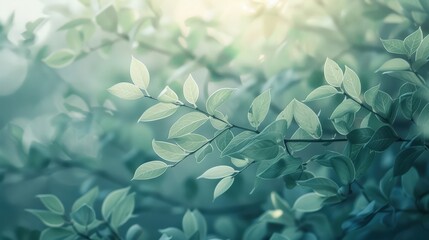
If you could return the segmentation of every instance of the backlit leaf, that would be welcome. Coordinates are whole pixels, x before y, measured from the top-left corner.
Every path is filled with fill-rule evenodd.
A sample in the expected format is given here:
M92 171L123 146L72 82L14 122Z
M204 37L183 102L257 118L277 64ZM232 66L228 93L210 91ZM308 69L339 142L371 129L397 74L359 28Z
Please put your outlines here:
M135 172L132 180L146 180L156 178L162 175L170 166L165 163L161 161L151 161L143 164L138 167Z

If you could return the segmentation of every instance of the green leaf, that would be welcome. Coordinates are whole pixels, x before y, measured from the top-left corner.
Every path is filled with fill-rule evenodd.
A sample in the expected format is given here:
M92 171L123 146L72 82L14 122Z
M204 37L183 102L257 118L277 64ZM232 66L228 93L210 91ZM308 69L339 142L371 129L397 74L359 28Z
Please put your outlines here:
M58 29L57 31L61 31L75 28L81 25L91 24L91 20L87 18L76 18L78 19L74 19L66 23L59 28Z
M150 77L149 72L145 64L140 61L133 56L132 57L130 67L130 74L132 81L135 85L141 89L146 90L147 90L148 86L150 82Z
M207 170L201 175L197 178L199 179L201 178L208 179L218 179L230 176L238 171L229 166L225 165L220 165L211 168Z
M234 137L233 133L229 130L227 130L220 135L214 140L217 147L221 152L224 151L224 150Z
M417 48L415 57L415 61L426 61L429 57L429 35L425 37L418 48Z
M75 236L75 232L71 230L64 228L48 228L44 230L43 230L40 235L40 240L60 240L69 239Z
M252 141L243 148L240 152L240 156L250 159L257 160L268 160L273 158L276 157L279 151L279 147L277 142L267 139L262 139L258 140Z
M198 230L198 225L197 220L195 216L191 211L187 210L187 211L184 216L182 222L182 227L185 234L188 239L195 234Z
M259 174L259 170L258 172L258 177L264 179L274 179L293 173L297 171L297 170L301 165L301 160L298 158L293 157L289 155L284 157L283 157L270 163L267 160L267 166L264 170L263 168Z
M200 149L195 153L196 162L199 163L203 161L207 155L211 153L213 150L213 146L212 148L211 144L208 144L206 145Z
M31 213L40 219L46 226L55 228L63 226L65 222L62 215L54 213L49 211L41 210L26 210Z
M347 136L347 138L351 143L356 144L364 144L368 142L371 138L373 136L374 132L375 131L370 128L358 128L360 129L355 129L350 132Z
M199 89L197 84L193 78L190 74L184 83L183 88L183 93L186 100L187 101L195 107L196 107L196 103L198 99L199 95Z
M293 118L294 109L295 105L295 100L292 100L285 108L282 112L280 112L276 119L276 121L281 120L285 120L287 123L286 129L287 128L291 125Z
M315 193L308 193L299 197L295 202L293 206L293 210L294 209L301 212L314 212L320 210L323 206L324 198Z
M249 164L249 160L243 159L231 158L231 163L235 166L239 168L241 168L247 166Z
M271 99L270 90L267 90L261 94L254 99L248 112L248 119L250 124L257 129L258 127L265 118L268 113L270 107Z
M419 29L412 33L404 39L404 46L407 52L408 56L411 56L417 49L420 45L421 42L423 38L423 34L421 28L419 28Z
M367 90L364 94L364 99L367 104L371 106L374 106L375 104L375 100L378 93L379 92L380 84L375 86Z
M301 181L297 181L298 185L311 188L314 191L322 196L328 196L326 197L337 195L338 188L339 188L337 184L333 181L327 178L319 177L315 177L317 178L312 178L307 180Z
M98 187L94 187L75 201L72 206L72 212L76 211L78 209L84 205L92 206L92 205L98 196L99 195L99 191Z
M304 102L308 102L328 98L335 95L339 93L339 92L337 89L333 87L328 85L323 85L325 86L321 86L315 89L309 94L308 95L304 101Z
M102 204L101 211L103 217L106 221L108 219L112 212L123 199L125 199L126 195L127 195L130 188L129 187L125 188L124 188L113 191L107 195Z
M291 239L286 236L284 236L278 233L274 233L270 238L269 240L289 240Z
M419 174L415 168L411 168L409 171L402 175L401 180L402 186L405 191L411 196L414 196L414 191L417 184L420 178Z
M374 134L368 143L367 142L367 147L375 151L383 151L386 149L394 142L399 138L395 132L391 127L386 125L379 128Z
M116 205L111 214L111 224L113 228L117 228L127 222L130 218L134 210L135 204L135 193L132 193L127 196Z
M338 155L330 158L330 160L331 164L338 176L341 183L345 185L350 183L354 181L355 177L355 170L353 162L347 157L342 155Z
M428 126L429 122L429 103L427 103L421 110L419 115L418 116L416 120L416 123L420 126Z
M405 174L410 169L417 158L425 151L423 147L415 146L417 147L413 147L407 148L403 150L397 155L394 166L393 173L394 176L399 176Z
M151 161L143 164L139 166L136 170L132 179L133 180L146 180L156 178L162 175L170 166L165 163L161 161Z
M41 195L37 195L37 196L41 201L46 208L52 212L60 215L64 214L65 210L63 205L59 199L55 195L49 194L39 194Z
M193 133L186 135L179 138L175 139L175 141L180 147L189 152L192 152L198 150L202 145L206 144L209 140L205 137L201 135L197 134L191 134ZM221 137L219 137L215 139L217 140Z
M386 93L380 90L376 96L374 103L374 110L379 113L385 118L388 118L390 114L393 101L389 94Z
M128 229L125 238L127 240L144 240L146 235L146 233L144 229L139 225L138 224L134 224Z
M202 113L198 112L192 112L184 115L175 122L171 127L169 131L168 138L177 138L193 132L206 122L209 118L209 117Z
M160 101L166 103L179 103L178 97L176 93L170 88L167 85L160 93L158 97L156 98Z
M228 88L223 88L216 91L212 94L211 94L207 100L206 105L207 112L211 115L214 115L216 109L226 101L231 95L234 91L236 89Z
M147 122L154 121L169 117L175 113L179 107L180 106L170 103L158 103L149 108L143 113L139 119L139 122Z
M331 120L342 117L347 114L354 114L358 112L360 110L361 106L357 103L351 99L347 98L348 99L345 99L337 106L333 112L330 117Z
M187 156L187 154L183 149L176 145L171 143L161 141L157 141L153 140L152 143L152 147L156 154L163 159L169 161L173 162L177 162L183 159L183 158Z
M158 230L161 231L159 232L163 234L160 239L162 240L166 239L165 240L173 239L176 240L186 240L188 239L182 231L176 228L168 228L164 229ZM167 238L161 238L165 236Z
M377 68L376 72L393 71L409 70L410 68L410 64L405 60L401 58L396 58L386 61L378 70Z
M74 52L72 50L68 49L63 49L53 52L45 58L43 60L44 63L53 68L62 68L67 66L71 64L74 60L76 56Z
M130 83L125 82L121 82L121 83L116 84L108 89L109 92L114 95L122 99L129 100L135 100L143 97L144 96L140 89L134 85Z
M346 66L345 72L344 75L343 86L347 94L348 94L356 100L360 102L361 86L360 80L356 73L351 69Z
M296 100L292 100L294 101L294 108L293 115L295 120L299 126L301 128L304 130L313 137L317 139L321 137L322 135L322 128L318 117L311 108L310 108L304 104Z
M404 44L402 40L394 39L387 39L385 40L381 39L383 45L386 50L391 53L396 54L403 54L403 55L407 54L407 50L405 48Z
M216 186L213 195L213 201L221 195L225 193L232 185L234 181L234 177L229 176L220 180Z
M96 18L96 23L99 25L102 30L110 32L117 32L118 20L116 9L111 5L106 8L96 15L95 20Z
M335 87L340 87L343 80L343 73L341 69L338 64L334 61L328 58L327 58L324 65L324 73L325 79L327 82L329 84Z
M257 135L253 132L249 131L244 131L239 134L235 136L234 137L225 148L221 153L221 157L228 156L229 156L242 150L249 142L253 140L254 136Z
M73 212L71 214L72 219L77 223L83 226L87 226L91 224L95 219L95 213L93 209L89 206L85 204L84 205L80 207L80 208Z
M295 142L291 141L286 144L293 153L301 151L308 147L310 144L310 142ZM314 138L301 128L298 128L291 137L290 139L311 139Z
M395 71L391 72L387 72L388 75L403 81L407 81L414 84L418 86L424 87L424 83L416 76L416 74L410 71Z

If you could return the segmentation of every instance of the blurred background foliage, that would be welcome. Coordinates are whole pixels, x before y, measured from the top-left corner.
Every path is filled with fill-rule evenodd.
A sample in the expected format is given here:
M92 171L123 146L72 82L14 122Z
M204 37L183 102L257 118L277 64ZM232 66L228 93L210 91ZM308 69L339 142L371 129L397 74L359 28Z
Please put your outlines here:
M129 80L129 64L132 55L144 62L150 71L152 81L150 91L157 94L166 84L180 93L181 84L191 73L202 90L203 99L219 87L235 87L240 89L222 110L238 125L246 125L247 106L253 98L270 87L273 101L268 115L275 116L294 98L303 100L311 90L323 84L323 64L328 57L355 70L361 79L363 89L367 89L381 82L383 90L393 94L399 90L400 82L388 76L373 72L390 57L383 48L380 39L395 38L402 39L420 26L425 36L429 33L428 8L425 0L364 0L360 1L332 0L258 0L150 1L120 0L26 1L0 2L0 110L0 232L3 239L34 239L43 228L41 223L24 209L42 207L35 195L49 193L57 195L66 206L93 187L98 186L100 190L100 202L112 190L129 186L136 195L135 216L119 231L124 233L132 224L139 224L144 230L144 239L154 239L159 237L158 229L180 225L186 209L198 209L208 220L210 232L222 238L240 239L245 229L270 206L265 204L272 191L276 191L292 202L303 193L303 189L285 190L283 181L269 181L250 195L253 185L253 173L240 174L231 190L212 203L213 182L196 180L197 176L219 159L214 153L202 164L187 161L155 181L130 182L134 171L140 164L157 158L151 147L151 140L166 137L166 128L174 122L174 118L154 123L143 124L135 122L144 110L153 104L149 101L126 102L107 93L106 89L116 83ZM314 103L317 109L329 109L322 112L320 118L326 134L335 134L335 129L328 123L329 113L342 99ZM392 152L386 151L368 175L378 179L392 161ZM302 154L311 156L325 147L317 143ZM338 229L327 228L325 239L332 239ZM425 231L417 223L414 230L411 225L404 231ZM419 72L426 80L429 74L426 67ZM57 59L52 65L48 60L50 55ZM341 150L342 145L332 145L332 149ZM406 131L409 127L405 121L401 127ZM375 227L366 230L376 231Z

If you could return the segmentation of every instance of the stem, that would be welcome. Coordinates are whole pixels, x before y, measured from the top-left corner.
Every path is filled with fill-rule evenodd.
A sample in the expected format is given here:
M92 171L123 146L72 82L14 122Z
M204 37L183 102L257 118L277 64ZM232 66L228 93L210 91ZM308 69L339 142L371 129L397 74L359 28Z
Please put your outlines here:
M91 238L85 234L82 233L78 231L76 227L73 223L74 222L69 221L68 223L69 223L75 233L82 238L85 239L91 240Z
M362 103L354 98L355 97L350 96L348 93L344 92L343 93L344 95L358 104L369 112L374 114L380 118L384 123L390 124L387 118L384 117L378 113L372 110L372 108L363 103Z
M122 239L115 230L107 221L103 221L103 224L106 225L106 226L112 234L114 238L114 239L119 240L121 240Z

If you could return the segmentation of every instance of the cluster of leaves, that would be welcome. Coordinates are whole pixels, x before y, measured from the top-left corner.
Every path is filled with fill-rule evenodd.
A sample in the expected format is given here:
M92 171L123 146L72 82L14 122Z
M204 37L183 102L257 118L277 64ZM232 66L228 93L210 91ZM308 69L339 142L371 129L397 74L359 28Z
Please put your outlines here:
M118 229L131 218L134 210L135 202L135 193L129 193L129 188L119 189L111 192L105 197L101 206L101 218L97 220L97 215L93 207L94 203L98 198L99 190L95 187L74 201L69 213L66 213L65 208L59 198L51 194L43 194L37 196L47 210L38 210L32 209L28 211L37 217L48 227L40 234L40 239L121 239ZM141 227L137 225L134 225L127 230L126 239L140 239L143 234Z
M111 93L121 98L131 100L145 97L159 102L144 112L138 121L145 122L159 120L173 115L181 107L193 110L178 119L170 128L168 136L174 142L152 141L152 147L156 154L170 164L157 160L144 163L135 171L134 180L143 180L155 178L163 174L167 169L175 166L189 156L195 155L197 162L201 162L205 156L214 150L213 145L220 151L220 157L228 157L232 165L218 165L207 170L198 178L213 179L220 179L214 191L214 200L229 189L234 182L234 177L252 164L257 165L256 179L268 179L283 178L289 188L299 185L313 190L299 197L291 207L275 194L275 210L268 212L260 218L257 224L248 229L245 239L260 239L273 230L266 229L266 224L274 221L282 226L280 233L291 239L298 239L304 234L298 224L303 215L290 212L307 213L317 212L327 206L335 204L351 204L346 201L357 196L353 192L354 185L369 204L349 220L343 223L343 234L366 225L380 212L387 212L386 216L395 219L399 207L394 203L399 197L392 193L397 186L397 179L402 176L401 188L409 194L409 203L416 202L416 206L423 216L428 209L425 191L418 172L412 167L414 163L428 148L428 134L422 129L429 124L429 105L427 84L417 72L427 61L429 54L427 36L424 40L420 29L401 40L382 40L386 50L392 53L406 55L407 59L397 58L389 60L377 70L406 82L399 89L399 96L394 98L377 85L363 92L360 79L354 71L346 66L344 72L336 62L328 58L325 63L324 72L327 85L320 86L311 92L303 102L293 99L275 119L260 131L259 126L265 119L269 110L271 98L269 89L253 99L248 112L248 122L254 128L248 128L230 123L225 115L217 110L234 91L227 88L217 90L206 99L205 110L197 106L199 94L198 86L190 75L183 85L183 96L190 105L185 104L172 89L166 86L156 98L150 96L147 90L150 82L148 71L144 64L133 58L130 69L132 83L119 83L108 89ZM361 185L357 180L367 177L368 170L375 156L385 151L395 142L402 142L401 150L397 156L393 167L380 180L379 187ZM339 95L342 100L334 110L329 119L338 133L324 139L322 127L318 115L304 102L319 101ZM309 146L313 142L346 142L344 153L332 151L310 157L306 161L295 155ZM408 122L417 124L418 132L412 131L404 138L398 135L395 122L399 119L399 111ZM205 122L210 122L215 131L214 136L210 138L195 133ZM313 164L333 170L337 176L318 176L320 171L311 172L308 168ZM286 137L294 121L298 127L291 137ZM299 233L297 236L291 235L291 231ZM233 129L241 131L235 135ZM285 219L278 220L283 214ZM282 238L278 234L271 236Z

